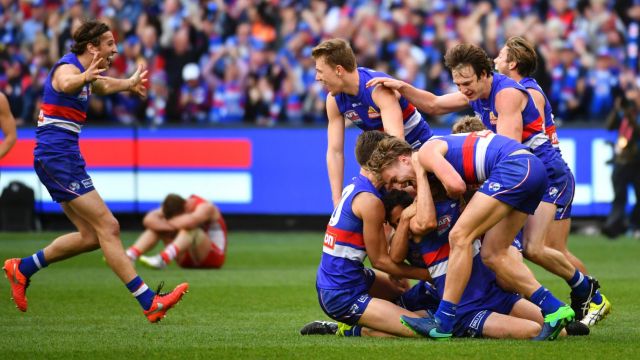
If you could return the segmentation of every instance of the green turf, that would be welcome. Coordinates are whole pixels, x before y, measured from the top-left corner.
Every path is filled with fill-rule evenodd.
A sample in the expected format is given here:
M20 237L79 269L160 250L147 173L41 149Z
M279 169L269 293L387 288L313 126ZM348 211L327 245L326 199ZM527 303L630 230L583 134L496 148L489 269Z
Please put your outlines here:
M301 337L297 331L308 321L326 318L318 306L314 284L316 267L321 254L322 233L230 233L227 262L222 270L183 270L172 265L165 272L140 268L141 277L152 286L163 279L169 288L183 281L189 281L191 288L181 304L159 324L147 324L138 305L101 259L101 253L95 252L53 265L35 276L28 291L29 311L21 314L9 299L9 286L5 279L0 284L0 359L134 358L281 359L285 358L362 359L514 358L561 359L623 359L640 357L640 281L638 261L640 241L627 238L612 242L596 237L571 237L573 252L583 259L591 272L599 278L605 294L613 301L613 313L593 330L589 337L564 339L546 343L523 341L455 339L448 342L434 342L423 339L384 339L338 338L331 336ZM48 233L28 234L0 233L0 259L30 254L46 245L55 234ZM568 290L563 282L534 267L540 281L556 293L566 295ZM135 235L125 232L124 241L129 245Z

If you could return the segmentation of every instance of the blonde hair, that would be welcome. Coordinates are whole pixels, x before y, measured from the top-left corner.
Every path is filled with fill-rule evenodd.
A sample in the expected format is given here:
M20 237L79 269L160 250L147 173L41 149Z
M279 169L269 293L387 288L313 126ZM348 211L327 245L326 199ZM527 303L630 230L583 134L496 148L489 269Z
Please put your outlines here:
M355 54L347 41L337 38L324 41L312 49L312 57L316 60L320 58L324 58L327 64L333 67L340 65L348 72L354 72L357 66Z
M379 175L396 161L400 155L411 155L413 151L412 147L404 140L394 137L390 137L381 140L367 163L367 168L374 173Z

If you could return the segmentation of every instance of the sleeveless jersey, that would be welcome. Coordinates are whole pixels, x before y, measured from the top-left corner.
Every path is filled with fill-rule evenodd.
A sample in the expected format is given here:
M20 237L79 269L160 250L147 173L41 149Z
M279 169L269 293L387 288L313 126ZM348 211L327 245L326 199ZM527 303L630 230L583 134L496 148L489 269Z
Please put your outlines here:
M559 152L560 150L558 137L556 132L556 128L554 120L554 116L552 110L549 100L544 92L535 79L528 77L524 77L520 82L521 85L528 89L533 89L541 93L545 99L544 114L545 115L544 130L548 137L553 147Z
M528 98L527 104L522 112L523 125L521 142L530 148L534 154L544 162L548 166L553 166L554 162L558 160L558 154L551 144L544 128L545 126L532 98L525 87L508 77L498 73L494 73L490 95L488 99L480 99L469 102L475 112L482 120L485 126L496 133L497 118L500 116L495 108L495 98L500 91L506 88L514 88L523 92ZM553 173L553 170L548 169L548 172Z
M359 90L357 95L353 96L343 93L336 95L335 99L339 110L345 119L352 122L358 127L364 131L377 130L384 131L380 110L373 100L371 95L375 87L366 88L366 83L371 79L375 77L390 77L389 75L366 68L360 67L357 69L359 76ZM414 149L418 148L432 136L432 131L427 123L416 109L414 105L408 102L405 97L399 97L399 102L402 112L404 127L404 133L405 139Z
M419 242L409 241L408 261L414 266L427 268L434 282L434 286L442 299L444 291L446 276L448 269L448 260L450 251L449 238L449 232L458 219L461 211L459 201L449 200L436 202L437 229L422 237ZM484 301L491 286L495 286L495 274L483 264L479 255L480 249L480 239L475 239L472 245L473 263L470 279L458 305L459 309L467 304L478 301Z
M86 71L74 53L68 53L54 64L45 81L41 108L38 119L38 126L54 125L79 134L85 122L90 92L90 85L86 84L78 91L73 94L69 94L55 90L52 84L52 76L54 72L60 65L67 64L71 64L75 66L82 72Z
M363 221L354 214L352 208L352 203L355 196L362 192L369 192L380 198L380 193L365 176L359 174L352 183L344 188L341 200L333 212L325 233L322 258L317 273L317 287L324 289L346 289L366 285L363 262L366 257L366 251L363 236Z
M222 214L220 214L220 217L217 222L213 223L210 219L200 225L200 227L206 234L212 230L223 229L226 233L226 224L223 218ZM194 199L194 207L191 211L195 210L197 206L203 203L209 203L206 199L196 195L191 195L188 199Z
M431 139L445 141L448 145L448 149L444 157L454 168L461 176L467 184L481 184L489 177L492 170L501 160L518 150L527 149L527 147L507 137L496 134L488 130L478 131L478 132L455 134L434 137Z

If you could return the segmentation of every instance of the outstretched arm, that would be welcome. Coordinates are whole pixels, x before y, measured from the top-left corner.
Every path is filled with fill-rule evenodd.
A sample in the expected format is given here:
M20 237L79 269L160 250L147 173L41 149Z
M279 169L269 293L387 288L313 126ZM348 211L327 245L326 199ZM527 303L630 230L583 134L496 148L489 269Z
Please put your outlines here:
M9 151L15 143L17 139L16 124L15 120L11 112L6 96L2 93L0 93L0 129L2 132L4 138L0 144L0 159L2 159Z
M145 99L147 91L145 86L148 80L147 75L149 70L145 70L143 65L139 64L135 72L127 79L119 79L110 77L100 76L92 83L92 90L99 95L107 95L124 91L129 91L144 99Z
M327 163L327 167L332 197L334 208L340 201L344 178L344 151L345 121L342 115L339 111L337 104L333 96L327 95L326 108L328 119L328 139L326 159Z
M396 79L384 77L377 77L367 81L367 87L380 85L397 91L421 111L433 115L439 115L464 110L469 106L466 98L459 92L439 96L427 91L418 89L407 83Z

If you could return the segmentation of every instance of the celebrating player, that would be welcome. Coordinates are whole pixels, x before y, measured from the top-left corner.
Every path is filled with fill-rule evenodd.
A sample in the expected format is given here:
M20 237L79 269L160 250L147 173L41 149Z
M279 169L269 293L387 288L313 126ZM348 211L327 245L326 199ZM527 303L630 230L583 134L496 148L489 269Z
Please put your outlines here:
M74 43L70 51L54 64L44 84L44 94L36 134L36 146L34 152L34 167L39 178L55 201L59 202L64 212L79 231L58 237L49 245L30 256L5 260L3 268L11 285L13 299L19 310L27 311L26 290L33 274L51 264L101 247L108 264L140 304L147 319L152 323L161 320L169 309L179 302L188 289L188 283L182 283L169 293L153 292L136 273L122 246L119 224L98 193L85 169L85 162L80 152L78 142L80 131L86 120L86 115L91 93L106 95L124 91L128 91L141 97L146 96L147 72L140 65L128 79L117 79L101 75L110 67L117 52L117 46L113 34L105 23L93 20L82 24L73 35Z
M355 55L349 44L341 39L329 39L316 46L312 51L312 55L316 62L316 80L322 83L329 93L326 100L328 124L327 166L334 207L340 201L344 175L344 143L345 121L348 120L364 131L381 130L400 139L406 139L414 148L418 148L433 135L430 127L413 105L394 91L384 87L366 87L366 82L375 77L389 77L386 74L362 67L357 67Z

